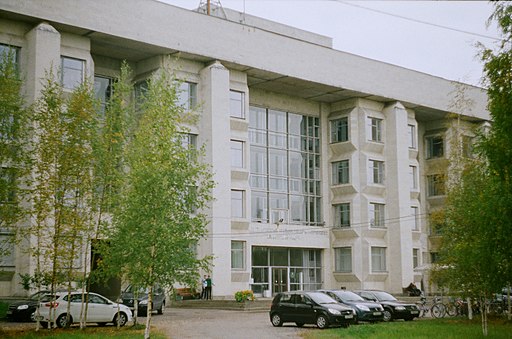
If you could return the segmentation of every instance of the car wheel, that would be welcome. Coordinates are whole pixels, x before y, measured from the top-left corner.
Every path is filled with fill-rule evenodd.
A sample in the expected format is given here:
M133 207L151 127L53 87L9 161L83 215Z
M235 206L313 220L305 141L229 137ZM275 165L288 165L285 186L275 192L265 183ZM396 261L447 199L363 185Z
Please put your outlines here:
M329 325L328 319L327 319L325 315L318 315L316 323L318 328L323 329L327 328Z
M39 323L41 328L43 329L47 329L48 327L48 322L44 322L40 321Z
M157 311L157 314L162 315L164 312L165 304L163 301L160 307Z
M124 313L122 312L118 314L117 313L113 321L115 326L123 327L127 322L127 315Z
M304 323L300 322L296 322L296 326L299 327L303 327L304 325Z
M69 317L69 321L68 323L67 314L65 313L63 314L62 314L57 318L56 323L57 327L61 328L65 328L70 326L69 325L72 323L72 319L70 315Z
M385 309L383 313L384 316L383 319L384 322L388 322L392 320L392 316L391 312L387 309Z
M279 314L275 313L274 313L271 318L272 325L275 327L280 327L284 324L283 323L282 319Z

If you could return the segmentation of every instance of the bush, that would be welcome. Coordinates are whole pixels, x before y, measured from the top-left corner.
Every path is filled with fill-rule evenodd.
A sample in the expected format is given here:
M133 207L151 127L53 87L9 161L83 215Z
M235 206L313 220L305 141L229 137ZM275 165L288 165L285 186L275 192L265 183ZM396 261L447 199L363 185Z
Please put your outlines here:
M244 302L247 300L255 301L255 298L252 290L243 290L241 291L237 291L235 294L235 300L238 302Z

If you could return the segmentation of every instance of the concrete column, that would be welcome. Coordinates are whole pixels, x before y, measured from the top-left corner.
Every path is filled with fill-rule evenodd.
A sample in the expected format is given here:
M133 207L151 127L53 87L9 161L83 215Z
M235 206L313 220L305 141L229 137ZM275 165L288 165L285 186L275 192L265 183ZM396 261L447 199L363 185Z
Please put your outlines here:
M213 264L211 268L211 274L214 285L212 289L213 296L227 296L232 294L229 288L231 284L231 239L225 235L231 232L231 169L230 136L229 91L230 90L229 71L219 62L215 62L200 71L200 95L202 111L200 122L200 141L206 145L206 161L211 164L214 175L213 179L216 185L213 191L214 200L211 204L211 221L209 225L209 236L205 244L201 243L200 254L213 256ZM224 235L220 238L218 234Z
M412 263L412 218L408 217L410 213L410 188L408 177L409 163L408 134L407 130L408 120L407 111L399 102L385 108L383 112L386 116L386 185L387 189L386 206L386 216L388 228L387 268L389 273L389 289L393 292L399 292L413 280Z
M61 35L56 29L44 21L26 34L26 38L27 46L26 50L21 53L27 53L26 62L26 70L23 71L26 78L26 83L27 97L30 102L35 101L40 94L42 87L42 81L46 76L46 72L53 71L55 77L57 77L60 66Z

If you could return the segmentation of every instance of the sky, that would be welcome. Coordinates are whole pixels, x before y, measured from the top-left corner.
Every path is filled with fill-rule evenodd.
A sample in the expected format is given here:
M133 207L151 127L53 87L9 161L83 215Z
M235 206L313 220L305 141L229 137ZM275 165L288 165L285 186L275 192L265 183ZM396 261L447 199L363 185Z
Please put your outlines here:
M482 64L478 56L477 42L489 47L495 46L499 35L495 25L486 26L487 21L493 11L493 5L485 1L357 1L333 0L221 0L221 6L327 36L333 38L333 48L339 50L415 70L447 79L481 86ZM188 9L196 9L201 2L200 0L159 0L176 6ZM220 1L211 0L212 4Z

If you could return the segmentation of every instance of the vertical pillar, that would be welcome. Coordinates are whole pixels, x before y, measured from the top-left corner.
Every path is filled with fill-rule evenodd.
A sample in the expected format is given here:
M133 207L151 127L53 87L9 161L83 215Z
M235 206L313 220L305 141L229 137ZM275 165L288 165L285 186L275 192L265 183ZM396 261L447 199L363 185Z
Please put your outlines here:
M206 242L201 244L200 254L213 256L212 274L213 288L213 296L224 296L229 294L229 288L231 284L231 239L225 235L231 233L231 169L229 96L230 84L229 71L218 60L200 71L202 115L200 121L200 128L201 132L200 139L206 146L206 161L211 164L214 175L215 186L213 190L214 199L211 204L211 221L209 225L209 236ZM216 236L223 233L222 237Z
M388 219L388 238L387 261L389 276L389 288L394 292L401 292L401 288L408 285L413 280L412 265L412 219L406 217L410 215L410 190L408 177L409 163L408 138L407 126L408 118L406 109L398 102L385 108L384 113L386 117L386 185L387 189L386 208L386 219Z

